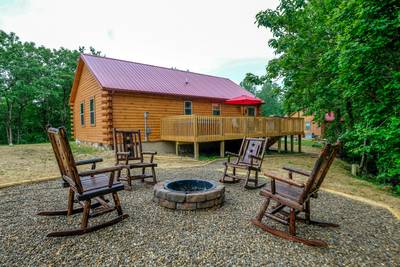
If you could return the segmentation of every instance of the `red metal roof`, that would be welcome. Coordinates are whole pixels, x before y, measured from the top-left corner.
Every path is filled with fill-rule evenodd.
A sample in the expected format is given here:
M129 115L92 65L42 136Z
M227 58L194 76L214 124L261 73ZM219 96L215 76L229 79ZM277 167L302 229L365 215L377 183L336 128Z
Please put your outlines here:
M230 99L225 101L226 104L237 105L255 105L264 103L264 101L263 100L256 97L255 96L241 95L241 96Z
M251 93L237 85L229 79L208 75L168 68L103 57L82 54L81 58L91 71L103 88L111 90L116 90L130 92L137 92L183 96L213 98L225 100L244 95L255 98Z

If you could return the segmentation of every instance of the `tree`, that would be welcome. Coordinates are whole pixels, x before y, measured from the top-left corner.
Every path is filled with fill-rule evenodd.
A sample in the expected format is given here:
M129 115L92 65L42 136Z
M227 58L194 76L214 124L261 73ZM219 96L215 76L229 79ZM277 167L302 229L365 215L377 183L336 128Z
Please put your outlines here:
M84 53L86 49L81 47L77 50L71 50L63 48L57 49L51 49L28 42L23 42L13 33L8 34L0 30L0 132L6 135L0 134L0 143L7 143L11 145L15 143L34 143L47 141L46 130L47 124L63 125L70 129L69 97L79 54ZM101 56L101 52L89 47L90 53Z
M251 73L247 73L240 85L244 88L264 101L264 103L261 107L261 114L264 116L274 116L272 115L281 116L284 114L282 104L280 92L278 85L273 83L264 76L258 76Z
M345 153L355 159L367 158L365 170L375 175L378 180L384 183L390 182L400 191L400 134L399 130L400 104L400 65L398 59L400 55L400 6L396 0L379 1L369 0L282 0L276 10L267 10L257 13L256 20L258 26L269 28L275 37L269 41L269 46L273 48L278 56L267 64L267 79L282 79L283 83L281 90L284 100L284 107L287 112L302 110L314 114L317 121L322 122L325 112L334 111L336 120L329 128L327 137L332 140L339 138L345 143Z
M264 103L261 107L261 114L264 116L280 116L284 115L282 104L279 92L278 86L270 81L266 81L262 86L260 90L258 91L256 95L261 99L265 102Z

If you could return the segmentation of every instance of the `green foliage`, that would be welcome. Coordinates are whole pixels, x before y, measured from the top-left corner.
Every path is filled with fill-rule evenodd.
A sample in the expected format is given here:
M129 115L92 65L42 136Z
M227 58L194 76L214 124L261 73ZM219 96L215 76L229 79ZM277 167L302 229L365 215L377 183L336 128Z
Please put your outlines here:
M247 73L244 80L239 84L244 88L261 99L266 103L261 106L261 115L266 116L272 116L274 115L279 116L283 115L283 110L281 98L280 91L277 85L268 80L263 76L259 77L251 73Z
M58 49L49 49L42 46L38 46L31 42L23 42L13 33L7 33L0 30L0 144L7 144L37 143L47 141L46 128L48 124L57 126L65 125L70 133L69 97L78 58L80 53L85 51L84 47L79 48L79 51L62 48ZM90 51L94 54L100 54L91 47Z
M72 152L74 153L72 154L78 154L83 155L81 154L90 155L94 155L98 154L99 150L94 147L86 145L79 145L74 142L70 142Z
M355 160L365 159L363 169L375 175L375 179L382 183L391 183L398 191L400 180L400 118L400 6L396 0L377 1L373 0L282 0L276 10L268 10L257 13L256 20L258 26L269 28L274 37L268 43L274 49L278 57L268 63L266 78L270 80L279 79L283 80L280 90L283 95L285 112L303 110L307 113L313 113L317 122L323 122L325 112L335 112L335 121L327 126L327 138L333 141L339 138L345 143L344 152Z

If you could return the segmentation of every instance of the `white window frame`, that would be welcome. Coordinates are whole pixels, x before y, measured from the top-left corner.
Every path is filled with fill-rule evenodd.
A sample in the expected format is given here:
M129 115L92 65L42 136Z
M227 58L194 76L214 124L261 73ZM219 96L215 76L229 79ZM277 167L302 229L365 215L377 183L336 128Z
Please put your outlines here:
M193 105L192 101L184 101L184 115L192 115L193 113ZM190 109L190 114L187 114L186 111L189 110L189 108L186 107L186 103L190 103Z
M79 119L80 117L80 124L83 128L85 125L85 111L84 113L85 109L85 103L86 102L82 101L80 103L79 109L80 108L79 112L80 111L79 115L80 113Z
M89 121L91 126L95 126L96 124L95 106L95 100L94 96L89 99ZM93 110L91 110L91 101L93 104ZM92 115L93 117L93 123L92 120Z

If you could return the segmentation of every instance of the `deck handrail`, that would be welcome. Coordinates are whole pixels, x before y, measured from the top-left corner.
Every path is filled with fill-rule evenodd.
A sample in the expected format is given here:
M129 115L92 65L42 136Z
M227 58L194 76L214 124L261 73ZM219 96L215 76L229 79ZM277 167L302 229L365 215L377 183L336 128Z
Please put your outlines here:
M246 136L250 137L273 136L300 135L304 134L304 118L278 117L230 117L214 116L192 115L177 115L165 117L161 119L161 139L168 141L195 142L207 142L225 140L240 139Z

